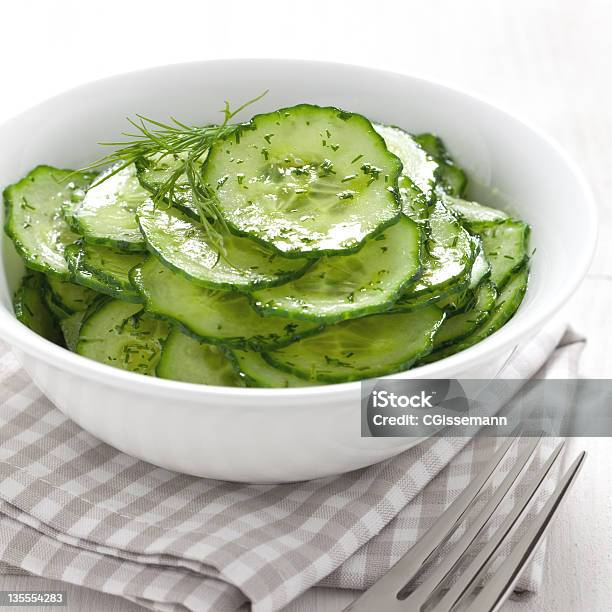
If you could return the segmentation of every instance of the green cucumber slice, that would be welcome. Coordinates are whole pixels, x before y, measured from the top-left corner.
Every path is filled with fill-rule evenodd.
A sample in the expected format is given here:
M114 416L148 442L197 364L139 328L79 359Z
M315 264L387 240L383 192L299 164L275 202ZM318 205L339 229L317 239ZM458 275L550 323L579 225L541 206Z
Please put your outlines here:
M136 208L145 201L149 194L140 184L137 177L135 164L131 164L118 172L116 166L107 170L86 193L83 200L64 208L64 214L74 229L83 236L86 242L93 244L99 244L127 251L145 251L145 243L138 226L135 215Z
M308 267L312 265L312 260L283 257L250 239L231 235L224 235L223 244L225 253L221 254L211 245L204 227L177 209L157 207L149 200L138 209L137 216L139 225L148 247L164 264L176 271L183 274L190 280L205 287L246 291L259 287L267 287L287 282L303 274Z
M446 315L434 305L414 312L395 314L381 314L343 322L326 328L320 333L293 343L282 349L264 353L264 358L272 365L309 381L326 382L344 382L386 375L410 368L416 360L430 351L434 335Z
M480 289L481 285L489 278L491 269L490 265L484 254L484 250L481 242L479 238L475 237L477 253L475 260L470 273L470 279L467 288L441 299L436 305L445 310L449 316L453 313L456 314L463 312L471 308L477 300L477 293Z
M460 197L464 194L467 187L467 177L464 171L457 166L449 154L440 138L430 133L423 133L414 136L415 141L426 151L437 164L437 168L435 172L437 185L440 191L447 194Z
M71 314L65 310L57 303L54 295L45 279L43 283L42 292L43 300L51 313L56 320L60 322Z
M75 352L78 343L81 326L84 319L87 314L87 311L80 311L63 318L58 322L63 335L66 347L71 351Z
M490 276L491 270L491 265L486 256L484 250L482 243L479 239L477 242L477 253L471 270L469 288L473 290L480 286L483 281Z
M43 296L43 276L37 273L29 273L23 278L22 283L14 298L14 310L16 318L34 332L48 340L61 346L63 345L63 338L56 319L48 307Z
M491 313L476 329L459 341L433 352L420 361L423 363L430 363L449 356L466 349L482 341L505 325L514 315L518 309L524 297L527 287L529 270L525 267L512 276L496 299L495 305Z
M136 165L138 179L143 187L152 194L156 195L160 189L172 176L179 168L183 160L183 154L158 156L154 158L137 160ZM198 208L193 202L192 190L184 173L176 180L173 198L173 204L180 208L183 212L195 220L200 221L200 212ZM207 153L202 156L201 162L205 160Z
M45 279L50 291L50 298L57 307L67 315L69 315L87 310L98 294L90 289L82 286L50 275Z
M121 251L96 244L88 244L81 241L67 247L65 253L71 275L74 281L97 292L119 299L136 303L142 303L142 298L129 279L129 271L144 260L144 254Z
M248 298L242 293L208 289L194 284L160 263L157 259L150 257L145 263L133 269L131 276L132 281L143 296L147 310L157 316L166 318L178 324L188 332L204 341L215 344L223 343L234 347L246 347L257 350L285 345L309 333L314 333L320 329L320 325L310 322L289 320L279 317L262 317L250 306Z
M170 333L163 345L161 356L156 369L157 376L161 378L199 384L226 386L244 386L228 358L220 347L202 342L190 336L175 328Z
M343 253L358 249L366 238L396 220L401 212L396 182L402 169L400 160L387 149L383 140L365 117L333 108L303 104L265 114L257 115L232 136L213 145L204 166L203 178L216 192L220 211L232 231L260 240L287 255L317 257L324 254Z
M420 224L425 226L429 212L429 207L427 199L425 195L412 181L407 175L401 175L398 181L399 192L402 204L402 213Z
M401 160L403 167L403 172L425 196L428 201L432 196L436 181L436 173L438 165L409 133L397 127L378 124L374 124L375 130L383 137L388 149Z
M96 304L87 315L80 329L76 352L83 356L107 365L146 375L153 375L161 354L162 343L169 333L168 324L147 314L141 305L118 300L108 299Z
M415 286L409 291L412 295L429 291L433 288L450 284L467 275L469 277L476 254L476 242L461 225L453 214L440 202L436 202L431 208L428 220L429 238L426 245L429 256L429 265L425 264L422 276L417 280Z
M277 315L316 321L327 324L341 320L354 318L386 310L397 298L402 289L420 273L421 228L408 217L403 216L399 221L374 238L368 240L358 252L343 256L323 257L304 275L288 284L253 292L253 304L263 315Z
M316 383L305 380L288 372L286 372L274 367L264 359L261 353L253 351L237 349L226 349L228 356L232 362L236 371L249 387L285 388L311 386Z
M450 209L472 230L477 231L483 224L488 225L504 221L505 219L509 219L509 215L500 210L480 204L476 202L450 196L444 195L442 199L445 205Z
M93 178L92 174L59 169L49 166L37 166L20 181L7 187L3 192L6 214L5 231L12 240L18 252L29 268L64 278L68 278L68 269L64 256L64 250L67 245L73 243L78 237L71 229L62 215L62 206L65 201L83 197L83 191Z
M434 350L435 350L456 342L467 336L474 330L488 317L495 304L497 295L497 291L492 282L483 282L478 288L475 293L475 301L472 308L464 312L449 317L443 322L434 339Z
M412 310L467 288L470 282L471 270L477 254L478 243L462 226L454 216L441 202L437 201L431 205L427 226L428 237L422 259L422 272L420 278L404 290L403 294L396 302L393 308L395 312Z
M479 233L481 238L485 254L491 266L491 279L498 288L502 288L514 272L524 265L528 257L528 247L530 228L524 222L507 219L500 223L482 227Z

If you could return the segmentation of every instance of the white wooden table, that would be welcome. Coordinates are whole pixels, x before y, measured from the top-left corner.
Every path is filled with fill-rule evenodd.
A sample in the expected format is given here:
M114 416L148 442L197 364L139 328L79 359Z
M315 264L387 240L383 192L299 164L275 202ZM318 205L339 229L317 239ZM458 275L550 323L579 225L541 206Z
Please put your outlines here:
M528 118L560 141L584 169L597 195L601 210L600 241L590 275L567 309L569 321L589 339L582 364L583 374L594 377L612 377L612 270L612 214L608 196L612 191L612 84L609 67L612 56L612 3L602 0L515 0L508 2L439 0L430 2L390 1L310 2L299 6L283 0L223 3L107 0L103 3L22 0L0 4L0 72L3 84L0 105L1 120L46 97L84 81L145 66L198 59L229 57L296 57L362 64L443 80L470 89ZM526 602L508 602L506 610L553 612L570 610L603 611L612 608L612 482L609 469L612 439L582 439L571 443L590 452L586 467L551 531L546 579L540 593ZM69 593L68 611L125 612L142 609L118 598L61 584ZM292 612L341 610L355 593L315 588L286 609ZM51 589L61 585L40 578L0 577L0 589Z

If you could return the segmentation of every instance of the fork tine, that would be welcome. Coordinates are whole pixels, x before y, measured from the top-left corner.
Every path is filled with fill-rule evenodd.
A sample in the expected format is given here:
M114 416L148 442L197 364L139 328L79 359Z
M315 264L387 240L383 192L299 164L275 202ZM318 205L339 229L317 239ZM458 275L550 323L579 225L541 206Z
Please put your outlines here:
M532 501L547 476L559 458L563 443L559 443L543 466L534 477L525 491L490 539L486 542L481 550L462 573L457 580L433 609L436 612L448 612L461 600L471 592L486 571L500 546L505 542L509 533L517 523Z
M506 496L529 462L542 438L529 438L526 450L524 451L508 473L500 485L493 493L483 508L471 524L467 527L465 532L432 572L407 598L415 606L423 606L439 588L441 584L456 567L472 544L480 534L497 508Z
M495 453L484 468L474 477L470 483L405 555L384 575L377 582L346 608L344 612L371 612L375 603L379 604L388 599L396 600L396 595L419 571L423 565L450 537L472 506L485 485L496 470L520 433L520 427L517 427Z
M572 464L541 511L496 573L474 600L471 609L480 612L493 612L498 611L514 587L525 565L530 561L566 494L574 483L586 457L584 450Z

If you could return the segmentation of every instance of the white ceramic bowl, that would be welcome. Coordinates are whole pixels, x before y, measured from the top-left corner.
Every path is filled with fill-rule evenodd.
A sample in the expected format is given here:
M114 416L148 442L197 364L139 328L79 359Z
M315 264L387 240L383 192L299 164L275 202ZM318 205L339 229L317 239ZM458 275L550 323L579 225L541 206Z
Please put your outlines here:
M595 243L596 211L588 187L574 165L558 147L540 133L490 104L442 85L407 76L354 66L291 60L227 60L167 66L125 74L78 87L34 107L0 127L0 187L17 180L39 162L65 167L78 167L100 156L102 149L94 143L115 138L126 128L125 118L138 113L163 120L171 115L191 123L216 122L224 99L238 104L269 88L269 94L249 110L249 114L303 102L337 106L359 112L376 121L399 125L411 131L437 131L470 175L472 197L483 193L488 201L513 210L532 225L532 244L537 247L528 294L517 315L502 329L483 342L455 356L405 373L407 377L449 378L493 376L515 346L538 329L562 306L586 273ZM215 478L254 482L290 481L324 476L359 468L392 456L416 443L412 438L360 438L360 383L298 389L275 390L210 387L150 378L101 365L64 350L37 336L14 318L10 299L24 270L8 239L3 235L3 264L0 270L0 330L38 386L50 397L57 407L91 433L127 453L173 470Z

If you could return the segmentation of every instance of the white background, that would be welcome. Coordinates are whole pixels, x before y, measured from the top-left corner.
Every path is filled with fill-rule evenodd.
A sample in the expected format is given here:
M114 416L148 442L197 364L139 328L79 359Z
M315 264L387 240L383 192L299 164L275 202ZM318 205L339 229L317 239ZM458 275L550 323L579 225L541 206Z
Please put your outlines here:
M148 66L193 60L235 57L280 57L328 60L367 65L441 80L484 96L539 125L564 145L583 168L592 185L601 208L600 245L589 276L568 307L568 318L589 340L582 367L586 376L612 377L612 271L612 216L609 204L612 180L612 4L606 0L516 0L501 3L492 0L368 1L309 0L302 3L274 0L217 2L173 0L38 1L4 0L0 5L0 121L56 93L85 81ZM575 440L573 448L587 448L590 454L582 476L553 528L545 587L529 602L507 604L507 610L536 611L602 611L612 609L612 480L609 470L612 440ZM70 610L138 610L137 606L83 589L70 588ZM348 593L321 590L311 593L289 608L293 610L339 610L351 600ZM0 577L0 589L43 588L52 584L31 578Z

